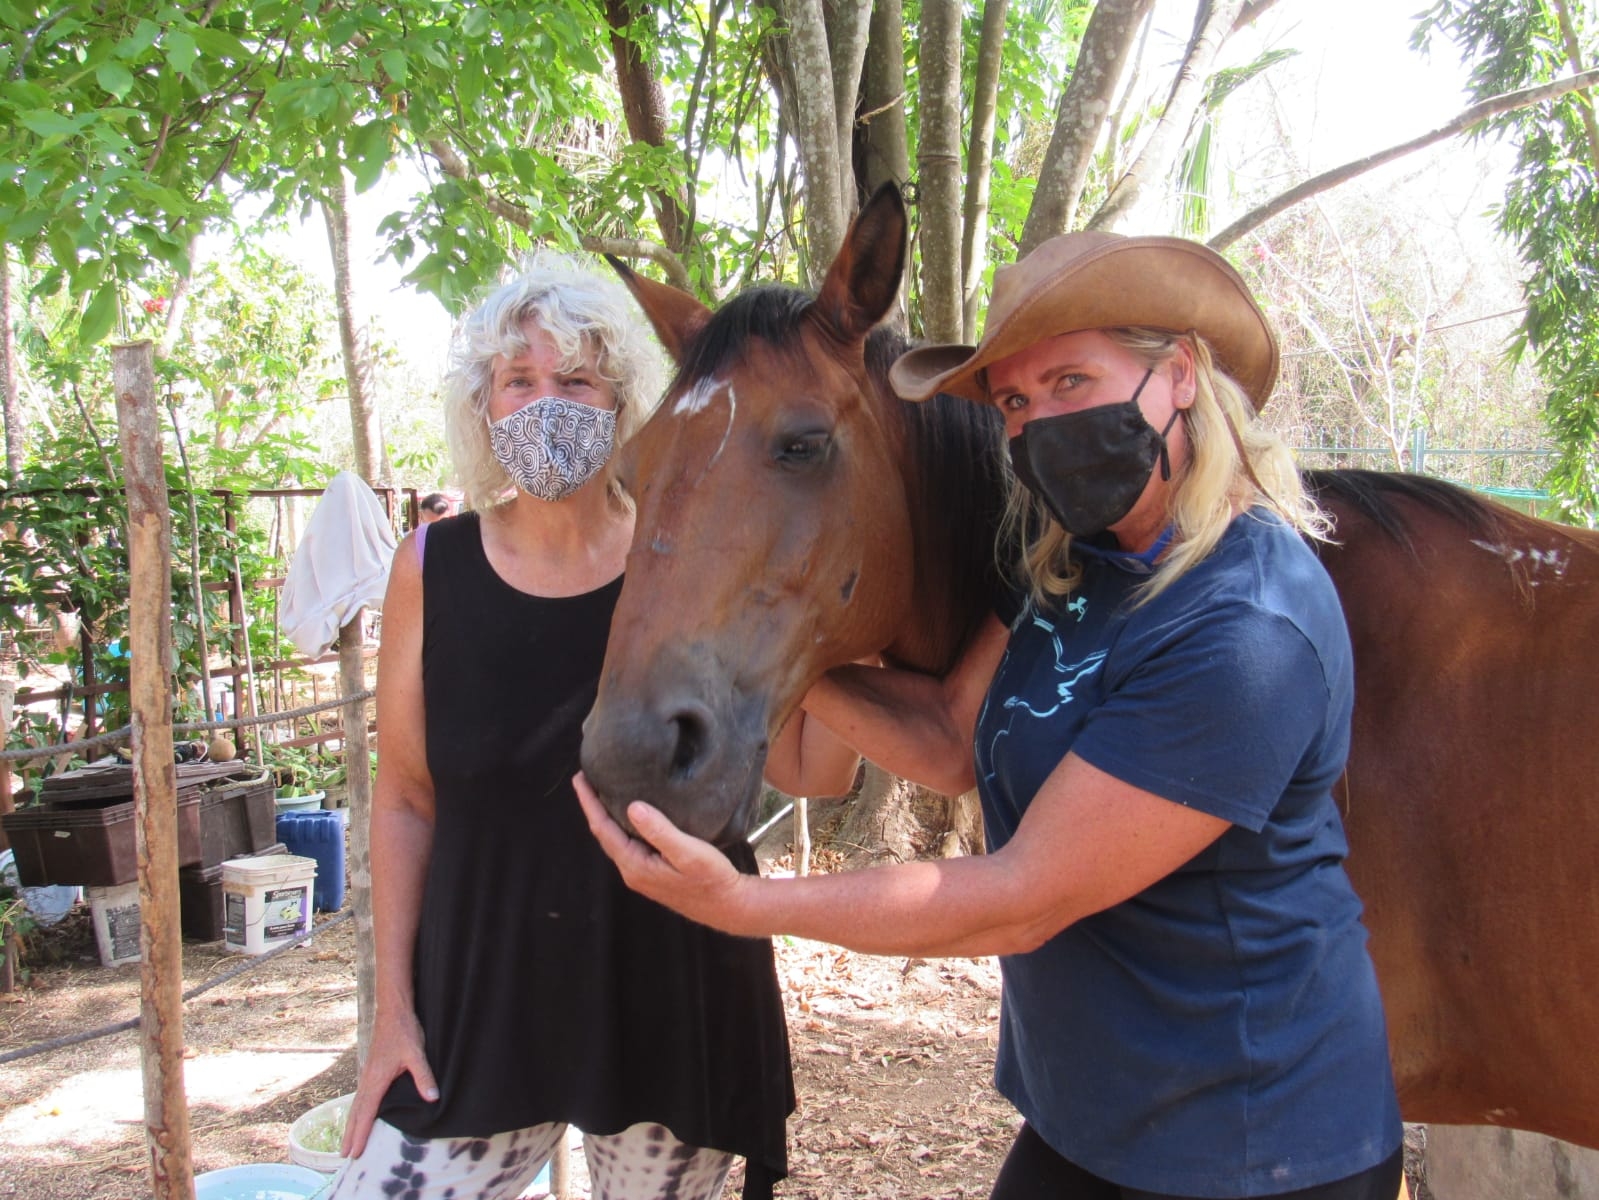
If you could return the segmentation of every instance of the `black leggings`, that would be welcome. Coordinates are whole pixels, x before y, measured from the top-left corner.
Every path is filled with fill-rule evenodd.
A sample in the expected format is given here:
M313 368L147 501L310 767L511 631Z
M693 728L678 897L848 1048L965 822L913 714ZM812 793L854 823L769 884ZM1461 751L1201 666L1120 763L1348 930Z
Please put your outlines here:
M1053 1150L1027 1123L1023 1125L1001 1169L989 1200L1184 1200L1188 1198L1121 1187L1079 1168ZM1402 1175L1403 1153L1402 1146L1388 1160L1366 1171L1334 1182L1260 1198L1264 1200L1397 1200Z

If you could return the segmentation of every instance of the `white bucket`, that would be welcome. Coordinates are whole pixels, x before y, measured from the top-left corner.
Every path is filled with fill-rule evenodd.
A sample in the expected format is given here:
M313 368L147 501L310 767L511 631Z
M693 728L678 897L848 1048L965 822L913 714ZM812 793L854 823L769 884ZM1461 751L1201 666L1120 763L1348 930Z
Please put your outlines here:
M139 892L137 881L113 886L91 886L85 889L86 898L90 904L97 945L102 965L108 967L141 961Z
M286 854L279 854L229 860L223 864L224 938L226 948L252 955L262 954L308 931L312 912L312 890L316 869L316 859Z
M290 1162L329 1174L336 1172L344 1161L339 1152L346 1119L355 1094L350 1093L319 1104L301 1115L291 1126L289 1136Z

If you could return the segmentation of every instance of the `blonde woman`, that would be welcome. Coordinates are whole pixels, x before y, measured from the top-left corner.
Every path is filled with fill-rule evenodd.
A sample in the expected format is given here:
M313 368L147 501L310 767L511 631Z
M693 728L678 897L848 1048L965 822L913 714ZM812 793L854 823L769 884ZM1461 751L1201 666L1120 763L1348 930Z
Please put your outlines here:
M1336 593L1306 540L1325 531L1284 447L1254 422L1277 377L1277 343L1261 310L1231 266L1204 246L1178 239L1076 233L1054 239L999 275L981 344L914 349L895 364L890 378L909 400L949 391L1002 410L1016 479L1006 551L1020 581L946 679L861 667L840 667L807 695L805 710L887 769L948 794L980 789L990 854L786 881L741 877L645 804L628 811L645 844L627 839L578 780L592 828L633 888L734 934L792 933L874 953L1002 956L1003 990L996 1083L1025 1119L992 1193L995 1200L1293 1197L1297 1200L1391 1200L1400 1187L1401 1135L1383 1016L1358 902L1341 863L1348 851L1332 790L1348 752L1353 685L1351 648Z
M581 1129L594 1194L634 1200L715 1200L735 1159L746 1159L745 1196L766 1196L785 1170L785 1124L793 1099L786 1033L770 942L727 937L630 893L587 832L571 784L632 533L633 508L606 471L612 452L648 415L662 384L662 361L647 326L618 282L548 255L488 297L458 330L445 398L448 443L471 510L418 528L398 549L386 601L377 704L382 741L370 834L378 998L373 1036L344 1136L347 1163L329 1193L336 1200L510 1200L533 1180L571 1123ZM755 869L746 846L724 860L734 870Z

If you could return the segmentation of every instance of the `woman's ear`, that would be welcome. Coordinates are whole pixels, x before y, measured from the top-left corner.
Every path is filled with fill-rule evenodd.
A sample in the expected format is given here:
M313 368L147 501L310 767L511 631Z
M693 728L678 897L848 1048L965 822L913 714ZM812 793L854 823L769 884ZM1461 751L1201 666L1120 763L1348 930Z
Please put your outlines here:
M1193 404L1197 389L1194 351L1189 339L1184 338L1177 341L1168 362L1174 407L1184 410Z

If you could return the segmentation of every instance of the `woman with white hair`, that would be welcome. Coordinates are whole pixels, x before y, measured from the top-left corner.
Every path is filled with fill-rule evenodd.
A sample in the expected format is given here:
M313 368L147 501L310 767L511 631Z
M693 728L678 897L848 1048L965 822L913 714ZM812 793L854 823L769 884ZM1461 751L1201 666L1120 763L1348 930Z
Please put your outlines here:
M1007 545L1019 582L945 679L859 666L838 668L807 694L805 710L887 769L947 794L980 790L990 854L787 881L741 877L647 804L627 810L644 843L629 840L579 780L591 827L635 889L733 934L789 933L882 954L1001 956L1003 985L996 1083L1025 1119L993 1190L994 1200L1156 1200L1277 1196L1305 1200L1392 1200L1400 1188L1402 1137L1380 1000L1333 790L1348 755L1353 688L1351 647L1335 589L1306 540L1326 533L1285 446L1254 421L1277 379L1278 347L1267 320L1235 270L1205 246L1179 239L1075 232L1052 240L998 274L981 344L916 348L894 364L891 382L909 400L949 391L1003 412L1015 477Z
M745 1196L764 1197L785 1171L785 1123L794 1101L785 1026L770 941L727 937L630 893L588 833L570 781L578 763L582 721L592 704L632 533L633 507L606 470L614 448L645 420L662 387L662 361L648 328L620 283L548 254L487 298L458 329L444 397L449 447L471 511L420 527L398 547L386 599L377 702L381 744L370 835L377 1001L372 1042L343 1136L347 1162L328 1194L335 1200L433 1200L514 1198L532 1181L572 1123L581 1129L595 1196L713 1200L737 1157L746 1159ZM735 871L754 871L753 852L743 846L723 860Z

